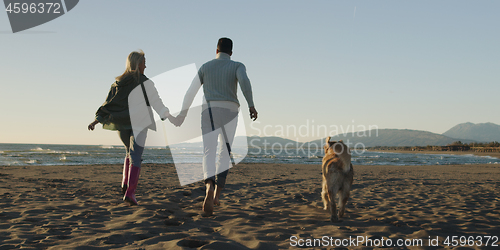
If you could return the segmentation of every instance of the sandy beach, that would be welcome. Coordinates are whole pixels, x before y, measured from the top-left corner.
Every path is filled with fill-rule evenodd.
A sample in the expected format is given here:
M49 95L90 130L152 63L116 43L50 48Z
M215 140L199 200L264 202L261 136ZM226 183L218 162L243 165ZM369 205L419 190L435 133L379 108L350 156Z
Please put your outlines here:
M330 223L328 213L323 210L320 196L321 170L319 165L261 164L240 164L231 170L221 206L217 207L213 216L204 218L200 213L205 189L201 183L180 187L173 165L144 164L137 192L139 206L129 207L122 202L120 193L121 165L63 166L0 166L0 249L193 249L286 249L319 242L327 237L329 243L347 243L347 239L373 239L372 244L382 243L374 239L391 240L393 244L421 239L424 246L411 249L436 249L428 246L431 239L443 247L447 237L455 236L459 246L461 236L476 239L460 249L483 249L487 236L500 237L500 200L498 193L500 186L500 166L495 164L484 165L428 166L354 166L355 178L345 217L339 223ZM365 242L345 248L372 248ZM336 246L315 245L319 248L330 249ZM494 237L487 244L494 244ZM483 246L478 246L481 238ZM399 249L409 248L402 245Z

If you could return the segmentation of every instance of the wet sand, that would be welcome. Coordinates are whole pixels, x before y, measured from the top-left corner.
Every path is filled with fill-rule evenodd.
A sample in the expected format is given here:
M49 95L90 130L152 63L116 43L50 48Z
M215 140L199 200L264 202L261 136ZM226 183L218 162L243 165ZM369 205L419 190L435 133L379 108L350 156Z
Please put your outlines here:
M220 207L216 207L213 217L203 217L200 213L205 191L202 182L180 187L173 164L144 164L137 192L139 206L129 207L122 202L120 193L121 165L0 167L0 249L116 249L272 249L295 248L294 245L313 243L324 236L339 240L359 237L373 239L391 239L395 245L398 239L409 240L421 238L424 246L410 249L437 249L428 246L429 240L439 238L439 246L444 247L446 236L500 236L500 197L500 165L414 166L354 166L355 178L345 217L338 223L330 223L328 213L321 208L321 165L263 164L241 164L231 169ZM483 238L483 246L466 246L462 249L482 249L487 239ZM365 241L358 248L367 246ZM335 248L322 245L323 249Z

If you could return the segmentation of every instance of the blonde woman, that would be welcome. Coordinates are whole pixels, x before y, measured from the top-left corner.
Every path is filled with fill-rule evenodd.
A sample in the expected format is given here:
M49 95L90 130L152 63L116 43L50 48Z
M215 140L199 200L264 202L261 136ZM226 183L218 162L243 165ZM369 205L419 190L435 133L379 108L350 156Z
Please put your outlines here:
M152 115L151 107L158 113L162 120L174 118L170 114L168 109L163 103L153 83L144 74L146 63L144 52L140 51L135 51L130 53L127 59L125 72L121 75L117 77L115 83L113 83L104 104L97 110L95 120L87 126L89 130L94 130L95 126L99 123L103 124L103 129L113 130L117 130L126 150L126 156L124 161L122 185L123 200L131 205L138 205L135 194L141 168L141 158L144 148L148 128L154 128L155 124ZM131 93L140 93L139 97L132 101L131 97ZM139 116L131 114L130 110L135 110L134 113L139 115L143 121L137 121ZM147 124L138 130L137 124Z

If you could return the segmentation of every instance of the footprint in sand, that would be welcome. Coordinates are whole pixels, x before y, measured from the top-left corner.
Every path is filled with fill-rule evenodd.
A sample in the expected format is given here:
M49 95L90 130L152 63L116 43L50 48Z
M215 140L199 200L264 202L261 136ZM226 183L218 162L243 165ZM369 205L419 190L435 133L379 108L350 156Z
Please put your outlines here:
M209 243L209 241L201 240L197 239L185 238L187 239L183 239L178 242L177 245L184 247L193 248L198 248L205 245Z

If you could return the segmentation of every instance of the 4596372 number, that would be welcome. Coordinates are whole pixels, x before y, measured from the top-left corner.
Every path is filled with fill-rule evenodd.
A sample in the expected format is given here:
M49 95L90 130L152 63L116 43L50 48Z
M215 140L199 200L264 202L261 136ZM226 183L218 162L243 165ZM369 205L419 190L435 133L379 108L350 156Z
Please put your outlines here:
M60 12L61 4L59 3L29 3L31 4L25 3L9 3L6 9L6 12L10 14L12 13L17 14L21 14L19 13L25 14L32 13L30 14L41 13L39 14L46 13L53 13L58 14L62 12Z
M498 246L499 238L498 236L467 236L469 237L463 236L448 236L443 243L444 245L451 246L471 246L469 247L476 246Z

